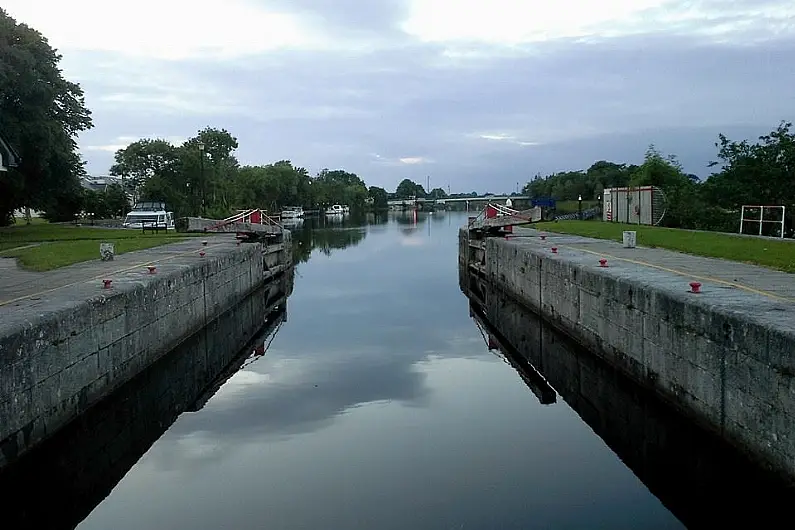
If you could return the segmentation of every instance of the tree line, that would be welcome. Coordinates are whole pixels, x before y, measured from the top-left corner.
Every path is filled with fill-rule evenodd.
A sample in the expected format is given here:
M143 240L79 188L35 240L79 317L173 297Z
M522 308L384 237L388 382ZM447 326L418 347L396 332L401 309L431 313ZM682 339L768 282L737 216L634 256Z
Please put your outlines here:
M669 227L706 230L737 231L740 211L742 205L785 206L787 211L786 223L789 231L793 225L792 209L795 204L795 136L790 122L782 122L770 133L759 137L756 142L731 140L721 133L715 145L717 149L716 160L708 164L717 170L704 180L685 172L675 156L664 156L652 145L646 152L643 163L639 165L598 161L586 170L561 172L546 176L537 175L524 186L523 193L532 197L552 197L559 200L594 200L600 198L605 188L636 186L657 186L663 190L667 201L667 211L662 223Z
M94 126L80 86L63 78L59 65L62 58L39 31L17 22L0 7L0 134L21 156L20 166L0 172L0 225L12 223L14 210L25 207L41 211L51 221L70 221L82 211L99 217L122 215L129 206L127 198L165 201L178 216L193 215L222 218L239 208L260 207L274 212L285 206L302 206L307 209L321 208L336 203L349 205L353 209L384 209L391 198L477 197L477 192L448 195L441 187L429 190L407 178L400 182L394 194L375 186L368 187L359 176L341 169L324 169L315 175L287 160L256 166L241 166L234 154L239 143L226 129L205 128L178 146L161 139L142 139L116 152L110 173L121 177L122 186L110 186L100 193L84 189L79 180L87 174L77 148L77 135ZM784 122L755 142L731 140L721 134L716 144L715 171L705 181L685 172L674 156L664 156L652 146L640 165L600 161L585 170L538 175L524 186L523 193L535 197L553 197L560 200L597 199L605 188L650 185L662 187L669 203L664 223L672 227L736 231L739 208L744 204L787 206L790 231L795 198L795 137L790 123Z

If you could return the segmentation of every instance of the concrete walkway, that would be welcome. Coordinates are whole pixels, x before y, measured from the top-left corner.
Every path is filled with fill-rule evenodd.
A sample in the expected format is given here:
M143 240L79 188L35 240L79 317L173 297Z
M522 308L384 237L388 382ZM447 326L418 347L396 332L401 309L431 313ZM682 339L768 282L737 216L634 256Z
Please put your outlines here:
M102 286L102 279L107 278L118 280L132 273L141 274L148 272L146 266L152 264L157 265L159 269L186 259L196 259L199 251L203 249L211 256L213 248L235 244L234 234L227 235L209 235L205 238L193 238L189 240L117 255L113 261L103 262L98 259L80 263L45 272L31 272L19 268L14 258L0 258L0 318L9 312L29 305L41 305L48 300L70 298L76 295L75 290L84 291L86 286L94 286L99 293ZM207 248L201 245L205 239L208 243ZM99 256L99 241L96 248Z
M608 260L608 266L617 267L631 266L645 268L681 276L683 288L689 289L688 282L697 281L702 283L702 290L709 290L711 286L734 289L758 295L782 303L795 305L795 274L776 271L759 266L713 258L700 257L657 248L646 248L639 246L633 249L623 248L623 244L615 241L597 239L526 228L515 228L512 240L548 248L555 247L567 252L575 251L584 254L583 260L592 255L595 266L603 258ZM542 233L546 235L546 240L542 241L539 237ZM642 245L643 241L639 238L638 245Z

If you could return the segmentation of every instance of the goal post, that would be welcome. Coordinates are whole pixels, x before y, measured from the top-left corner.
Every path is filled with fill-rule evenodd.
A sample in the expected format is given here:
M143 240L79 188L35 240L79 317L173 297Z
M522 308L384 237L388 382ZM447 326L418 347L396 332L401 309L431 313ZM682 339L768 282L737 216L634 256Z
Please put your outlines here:
M756 233L751 235L766 235L763 230L767 226L771 226L774 232L773 237L784 238L785 228L786 206L757 205L743 205L741 209L740 229L739 233L744 235L746 226L750 225ZM776 227L778 229L776 234Z

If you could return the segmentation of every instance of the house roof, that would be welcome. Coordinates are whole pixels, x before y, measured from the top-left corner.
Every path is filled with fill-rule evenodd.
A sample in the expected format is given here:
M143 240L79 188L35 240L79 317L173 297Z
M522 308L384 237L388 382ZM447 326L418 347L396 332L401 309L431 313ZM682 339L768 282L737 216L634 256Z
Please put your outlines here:
M4 171L11 167L15 167L20 163L20 158L18 154L10 144L5 139L1 134L0 137L0 171Z

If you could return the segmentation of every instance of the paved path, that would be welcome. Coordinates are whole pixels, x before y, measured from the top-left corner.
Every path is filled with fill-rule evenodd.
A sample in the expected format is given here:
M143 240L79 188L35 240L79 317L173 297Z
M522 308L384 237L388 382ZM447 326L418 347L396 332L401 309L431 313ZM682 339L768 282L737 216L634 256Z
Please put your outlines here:
M106 277L110 278L134 271L145 271L148 264L166 265L170 262L196 254L203 248L202 241L207 240L208 244L205 250L210 253L211 248L220 245L234 244L234 235L208 235L208 238L195 238L148 249L116 255L113 261L103 262L98 259L79 263L47 272L30 272L19 268L14 258L0 258L0 315L27 302L55 296L60 297L68 296L69 288L90 284L101 286L101 280ZM96 247L99 255L99 240Z
M646 248L639 246L633 249L623 248L623 244L612 240L603 240L526 228L515 228L516 241L548 247L556 246L562 250L575 251L593 256L594 263L598 264L599 259L604 258L608 260L608 265L631 264L681 276L685 286L691 281L700 281L706 289L708 283L756 294L778 302L795 305L795 274L776 271L759 266L719 259L694 256L674 251L655 248ZM546 235L546 240L542 241L539 237L542 233ZM637 243L642 246L642 239Z

